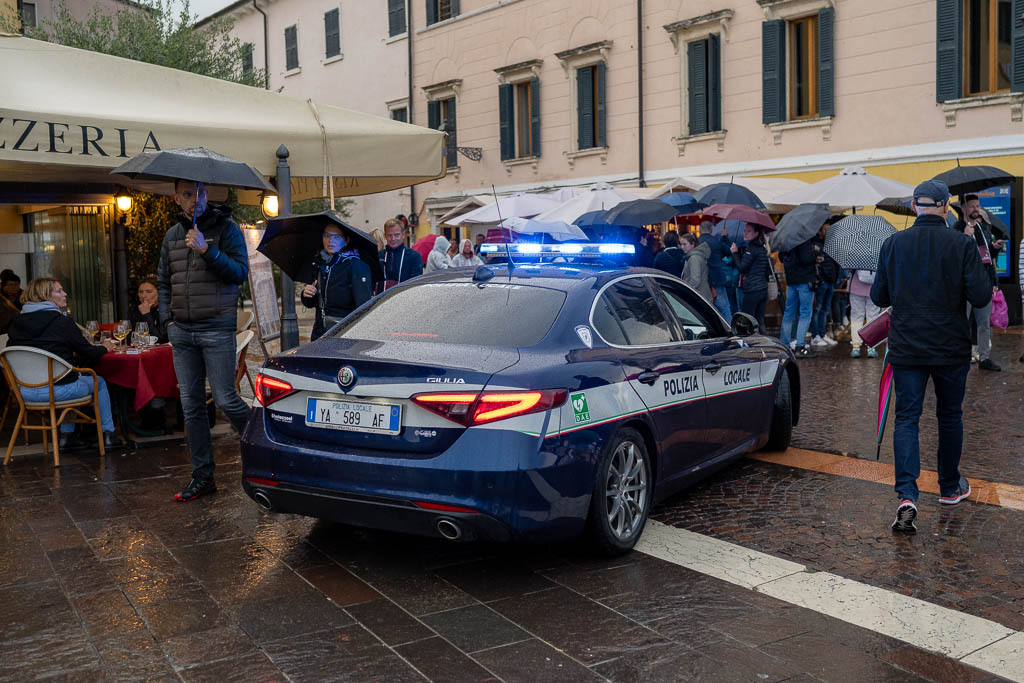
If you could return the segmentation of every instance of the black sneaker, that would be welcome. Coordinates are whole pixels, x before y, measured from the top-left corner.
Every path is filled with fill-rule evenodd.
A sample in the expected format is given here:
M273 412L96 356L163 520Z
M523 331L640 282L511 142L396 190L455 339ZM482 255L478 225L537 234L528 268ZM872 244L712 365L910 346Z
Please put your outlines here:
M940 496L939 500L940 504L951 505L955 505L970 496L971 492L971 488L967 479L968 478L961 476L957 489L953 494L945 496Z
M917 514L917 509L913 500L905 499L900 502L896 512L896 517L891 527L894 531L909 533L915 533L917 529L915 522Z
M991 371L1001 371L1001 367L989 359L985 359L980 361L978 365L979 369Z
M804 345L799 347L795 351L795 356L799 358L813 358L818 356L809 346Z
M68 452L85 450L89 448L90 444L73 433L64 434L62 433L59 437L58 445L61 452Z
M200 480L193 478L187 486L179 493L175 494L175 500L179 502L187 502L195 499L201 496L213 493L217 490L215 482L213 478Z
M121 450L125 448L125 445L121 438L112 432L104 432L104 448L106 452Z

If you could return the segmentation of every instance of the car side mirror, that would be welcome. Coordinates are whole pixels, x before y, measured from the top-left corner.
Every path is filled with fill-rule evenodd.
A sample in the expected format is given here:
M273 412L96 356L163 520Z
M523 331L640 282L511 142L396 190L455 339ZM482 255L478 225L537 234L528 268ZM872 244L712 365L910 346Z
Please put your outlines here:
M731 327L732 335L740 337L747 337L756 334L759 329L757 320L750 315L742 312L737 312L732 316Z

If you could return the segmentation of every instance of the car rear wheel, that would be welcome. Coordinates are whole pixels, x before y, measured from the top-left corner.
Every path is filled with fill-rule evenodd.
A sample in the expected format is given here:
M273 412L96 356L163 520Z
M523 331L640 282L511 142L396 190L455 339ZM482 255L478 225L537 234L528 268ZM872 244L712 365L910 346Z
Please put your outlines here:
M587 532L590 540L597 551L603 554L612 556L622 554L633 548L642 533L650 508L652 490L650 457L641 435L631 428L624 428L617 433L603 453L598 469L589 514Z
M783 369L780 379L775 399L768 441L765 448L774 451L784 451L790 446L793 427L793 415L791 389L787 371Z

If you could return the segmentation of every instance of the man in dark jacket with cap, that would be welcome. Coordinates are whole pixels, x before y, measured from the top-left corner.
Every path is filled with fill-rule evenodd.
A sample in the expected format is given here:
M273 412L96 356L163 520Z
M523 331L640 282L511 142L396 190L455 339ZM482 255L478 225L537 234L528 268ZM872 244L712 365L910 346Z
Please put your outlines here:
M969 194L964 197L963 207L965 218L956 222L954 228L975 239L984 268L988 276L994 293L998 288L998 276L996 266L999 253L1005 245L1005 240L995 239L993 235L994 227L987 223L981 209L978 195ZM983 308L972 308L969 312L975 323L977 334L977 344L975 350L980 369L992 371L1001 371L1000 366L990 359L991 345L991 303Z
M190 483L174 497L181 503L216 491L210 428L206 407L206 384L208 379L215 403L226 415L239 434L244 429L251 411L249 407L238 395L235 382L236 362L235 344L236 312L240 286L248 277L248 260L245 242L239 227L231 218L230 211L217 207L207 208L206 187L201 183L179 180L175 184L175 200L182 212L177 223L167 231L162 246L157 277L160 319L169 320L167 333L173 348L173 360L179 388L193 470Z
M960 475L959 466L963 442L962 404L971 355L970 325L966 315L967 303L977 308L987 306L993 293L973 239L946 226L950 191L943 182L931 180L918 185L914 192L913 205L918 217L913 226L888 238L883 244L870 297L879 308L892 306L887 355L894 368L895 411L894 438L895 488L899 502L892 529L905 532L916 531L918 487L916 481L920 473L918 426L928 379L932 379L936 396L939 443L937 457L941 504L956 504L970 495L969 481Z

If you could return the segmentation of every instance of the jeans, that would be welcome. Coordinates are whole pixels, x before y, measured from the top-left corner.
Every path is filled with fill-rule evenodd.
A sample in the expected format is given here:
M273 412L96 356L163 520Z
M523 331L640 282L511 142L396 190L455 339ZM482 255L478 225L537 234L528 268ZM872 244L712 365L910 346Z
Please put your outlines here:
M85 397L91 395L93 390L93 378L88 375L80 375L76 382L54 385L54 401L60 401ZM109 395L106 383L103 378L98 378L98 401L102 431L112 433L115 429L113 421ZM32 402L49 402L49 391L47 387L38 388L21 388L21 394L24 400ZM62 433L73 433L77 424L71 422L66 422L59 425Z
M810 331L813 337L817 336L824 337L827 333L827 322L831 309L831 301L833 293L833 286L824 283L820 283L816 291L814 307L811 320Z
M797 321L796 336L795 340L798 347L805 346L805 337L810 325L813 308L814 293L810 289L808 284L787 285L786 298L780 340L785 343L789 344L791 331L795 318Z
M894 366L895 418L893 435L895 470L895 490L899 499L918 500L918 489L916 481L920 474L919 424L928 377L932 378L936 399L936 416L938 424L938 476L940 495L947 496L957 493L960 477L959 464L961 457L963 441L962 403L964 396L969 363L953 365L913 366Z
M767 298L767 290L751 292L743 292L739 290L742 295L742 312L746 313L752 316L757 320L760 334L766 334L765 319L765 310Z
M727 322L731 323L732 311L726 289L726 285L715 286L715 295L713 303L716 309L720 312Z
M991 350L991 315L992 305L991 302L983 308L975 308L968 306L969 315L973 315L976 326L977 334L977 343L979 360L983 361L989 358Z
M168 334L173 350L174 367L177 376L189 447L195 479L207 479L213 477L214 469L210 429L206 405L206 382L208 378L216 406L222 410L239 433L245 428L251 409L237 393L235 382L236 365L234 329L190 331L175 325L168 327Z

